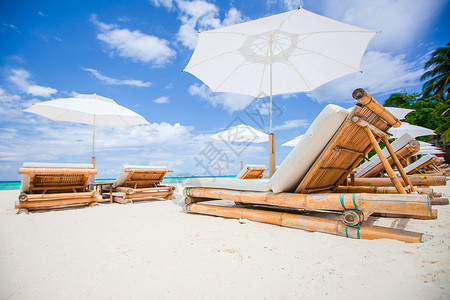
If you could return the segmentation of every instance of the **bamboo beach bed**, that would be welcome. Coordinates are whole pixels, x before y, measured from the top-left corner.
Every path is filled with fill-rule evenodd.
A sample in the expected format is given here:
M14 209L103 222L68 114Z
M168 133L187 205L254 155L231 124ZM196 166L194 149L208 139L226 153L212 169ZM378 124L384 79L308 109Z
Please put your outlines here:
M420 150L420 145L418 141L407 133L402 136L394 141L391 145L392 149L394 150L398 160L404 165L406 164L406 160L412 156ZM358 167L355 174L355 178L366 178L383 176L385 175L381 173L384 171L384 167L381 161L378 156L375 156L366 161L362 165ZM388 161L390 165L395 167L393 158L391 156L387 148L383 148L383 153Z
M346 110L335 105L328 105L316 119L300 141L279 167L270 180L258 179L248 181L235 179L183 181L186 200L185 210L190 213L204 214L232 218L243 218L255 221L355 238L369 239L388 238L408 242L422 242L428 239L428 235L396 229L365 225L364 221L372 214L391 215L429 219L436 218L436 211L431 208L430 198L429 194L419 194L411 180L407 175L389 143L388 128L400 126L400 122L389 112L362 89L357 89L352 93L358 104L352 109ZM351 192L340 190L343 183L347 183L348 176L366 156L373 147L389 177L379 179L387 179L394 188L396 193L366 193L358 187ZM289 209L339 212L342 217L338 220L277 211L280 207ZM243 208L204 204L211 200L229 200L250 205ZM397 177L378 143L382 139L402 180ZM260 204L273 210L257 209Z
M405 166L405 171L408 175L411 174L427 174L441 176L445 176L446 172L439 167L444 163L444 160L434 155L430 154L426 154L413 163L406 167Z
M131 203L135 201L158 199L159 198L168 199L172 199L173 191L176 188L165 185L161 185L162 180L167 173L173 171L164 166L150 167L152 166L141 166L125 165L123 168L114 185L115 186L113 196L114 201L122 204Z
M89 176L97 173L92 164L69 164L47 163L33 163L25 162L19 172L22 176L19 199L16 203L15 208L19 209L19 213L25 212L26 213L30 210L37 210L59 208L88 205L93 205L103 201L102 197L99 192L89 190L88 187Z

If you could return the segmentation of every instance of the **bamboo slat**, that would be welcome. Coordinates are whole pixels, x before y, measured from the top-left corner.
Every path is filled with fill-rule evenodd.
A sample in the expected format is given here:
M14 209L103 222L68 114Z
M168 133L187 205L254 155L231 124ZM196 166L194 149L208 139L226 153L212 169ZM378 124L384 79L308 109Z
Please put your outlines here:
M438 214L436 209L432 209L432 211L431 216L423 216L405 215L396 214L380 213L374 213L373 216L376 217L398 218L409 218L423 220L433 220L437 219Z
M441 197L439 198L435 198L431 199L431 204L434 205L449 205L449 199L445 197Z
M334 192L341 193L365 193L386 194L398 194L398 192L396 188L391 186L338 186L334 191ZM426 194L432 196L435 194L431 188L417 188L414 190L420 194Z
M446 176L420 176L408 175L411 182L414 186L437 186L446 185ZM392 186L392 182L389 178L375 177L373 178L355 178L354 184L357 186ZM401 184L405 185L404 181L400 177ZM348 180L348 184L352 184L349 178Z
M424 242L432 237L425 234L390 228L363 225L359 227L350 227L345 225L342 221L316 217L269 211L265 211L252 209L231 207L223 207L214 205L194 204L185 205L186 212L218 216L227 218L244 219L298 229L315 232L319 232L352 238L367 239L371 240L373 239L388 238L410 243Z
M340 194L336 193L316 194L280 193L242 191L210 188L185 188L184 194L191 202L195 202L195 198L208 198L212 200L219 199L245 203L276 206L300 209L313 210L324 210L339 211L355 209L365 212L374 212L391 213L430 216L430 200L428 195L406 194L408 195L392 194Z
M66 199L48 200L24 201L18 201L14 204L16 209L24 208L31 209L44 209L68 205L88 205L93 202L102 202L104 201L101 196L97 197L92 197L70 198Z
M70 193L66 193L46 194L29 194L23 193L19 196L19 200L22 201L30 201L51 200L64 199L77 198L81 198L92 197L96 198L100 196L100 193L97 191L89 191L91 192Z

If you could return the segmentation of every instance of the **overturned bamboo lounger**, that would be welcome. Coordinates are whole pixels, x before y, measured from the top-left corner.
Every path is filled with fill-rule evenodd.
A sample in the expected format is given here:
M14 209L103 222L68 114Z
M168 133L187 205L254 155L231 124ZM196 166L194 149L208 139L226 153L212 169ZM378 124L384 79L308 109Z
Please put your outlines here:
M124 166L115 183L113 200L119 203L125 204L126 203L132 203L133 201L157 199L172 199L174 187L165 185L160 185L166 173L173 171L163 166L139 166L127 165Z
M250 165L246 164L240 172L236 177L236 178L241 179L259 179L263 177L263 173L267 170L267 167L263 165Z
M363 220L373 213L392 214L429 219L435 218L435 212L431 210L430 196L417 193L408 176L404 173L401 165L389 143L388 129L392 126L396 127L401 124L397 119L362 89L356 89L353 94L358 103L353 109L347 110L335 105L328 105L316 119L300 141L269 180L259 179L251 180L227 179L213 180L208 179L184 180L186 201L185 209L189 212L234 218L244 218L256 221L303 229L358 238L391 238L407 242L419 242L426 239L426 235L394 229L363 225ZM398 194L360 193L335 193L341 185L372 148L374 148ZM342 212L342 217L340 221L287 213L271 212L254 209L244 209L237 207L226 207L197 203L217 199L222 199L254 205L264 205L265 207ZM400 172L404 185L397 177L378 144L379 140L383 140L394 164Z
M28 212L28 210L33 210L57 208L74 206L91 205L103 201L99 192L88 190L88 182L89 176L97 173L92 164L70 164L48 163L35 163L25 162L19 172L22 176L19 199L14 206L21 212Z

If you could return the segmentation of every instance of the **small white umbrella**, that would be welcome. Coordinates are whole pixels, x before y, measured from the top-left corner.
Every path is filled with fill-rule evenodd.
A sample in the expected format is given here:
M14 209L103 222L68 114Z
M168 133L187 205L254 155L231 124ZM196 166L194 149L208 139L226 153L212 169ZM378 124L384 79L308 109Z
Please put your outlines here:
M51 119L55 121L62 121L88 124L93 125L93 139L92 154L93 162L95 165L95 158L94 154L95 146L95 125L125 126L132 126L142 124L149 124L143 117L127 108L120 105L111 99L94 94L89 95L83 94L79 94L74 97L70 98L57 99L49 101L37 103L23 111L40 115Z
M392 134L392 138L398 138L402 136L403 134L407 133L413 137L426 136L431 135L435 135L435 133L433 130L420 126L410 124L406 122L402 122L401 126L394 128L394 127L389 130L389 134L390 132Z
M243 153L243 143L260 143L268 141L268 135L248 125L240 124L241 125L233 126L228 129L210 136L212 138L216 140L220 140L226 142L241 142L240 160L241 158L241 170L243 166L243 161L242 157Z
M282 145L282 146L295 147L297 144L301 139L304 135L300 135L293 139L288 141L283 144Z
M275 170L275 143L272 125L272 96L280 94L311 91L328 82L354 72L360 72L360 64L366 48L376 32L344 23L315 14L304 9L300 8L295 10L226 27L200 32L196 48L188 64L184 70L199 78L214 92L228 92L260 97L270 96L270 116L269 175L271 176Z

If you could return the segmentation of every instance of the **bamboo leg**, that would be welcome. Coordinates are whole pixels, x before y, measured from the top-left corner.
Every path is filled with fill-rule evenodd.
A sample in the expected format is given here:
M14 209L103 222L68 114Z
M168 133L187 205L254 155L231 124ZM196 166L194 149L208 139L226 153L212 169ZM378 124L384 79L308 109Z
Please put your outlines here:
M391 166L382 152L382 151L373 134L370 128L366 127L364 127L365 130L374 148L390 178L392 182L397 189L400 195L401 194L406 194L406 192L399 180L396 176Z
M414 188L406 173L403 168L403 167L398 159L398 158L391 146L387 137L383 136L382 139L385 144L386 148L388 151L393 160L395 165L396 165L397 169L400 173L400 174L404 181L408 185L411 192L414 192Z
M351 227L347 226L340 220L334 220L316 217L269 211L264 211L252 209L231 207L226 207L193 203L185 206L186 212L219 216L228 218L243 219L259 222L266 223L309 231L326 233L345 237L361 239L379 239L386 238L411 243L424 242L432 237L425 234L390 228L374 226L363 225L359 227Z

